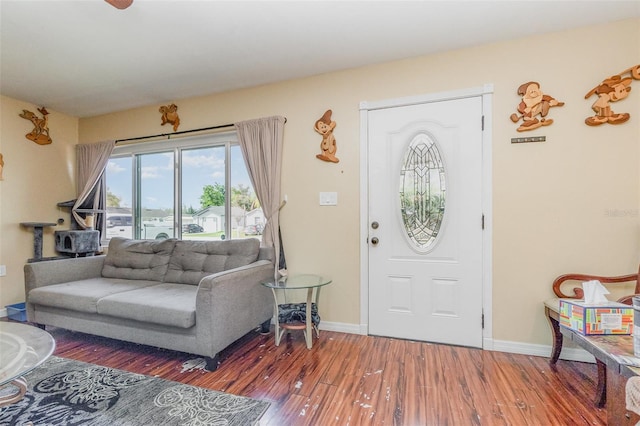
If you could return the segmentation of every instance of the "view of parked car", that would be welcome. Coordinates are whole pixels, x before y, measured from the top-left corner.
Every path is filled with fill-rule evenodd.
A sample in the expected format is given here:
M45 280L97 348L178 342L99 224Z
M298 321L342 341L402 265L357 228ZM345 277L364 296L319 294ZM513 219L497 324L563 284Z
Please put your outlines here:
M195 224L186 224L182 226L182 232L185 233L200 233L204 232L204 228L202 226Z
M131 215L123 214L125 215L111 215L107 217L106 222L108 228L119 226L132 226L132 219Z
M116 215L108 215L106 219L106 239L110 239L114 237L132 238L133 234L132 229L132 218L130 214L118 214Z
M263 231L263 227L264 228L262 224L258 224L254 225L249 225L245 227L244 231L245 235L261 235Z
M132 215L128 214L116 214L114 215L108 215L106 219L107 228L106 231L106 239L110 239L114 237L134 238ZM170 223L166 225L153 222L148 223L146 222L141 225L140 236L141 239L155 239L160 240L174 237L173 227Z

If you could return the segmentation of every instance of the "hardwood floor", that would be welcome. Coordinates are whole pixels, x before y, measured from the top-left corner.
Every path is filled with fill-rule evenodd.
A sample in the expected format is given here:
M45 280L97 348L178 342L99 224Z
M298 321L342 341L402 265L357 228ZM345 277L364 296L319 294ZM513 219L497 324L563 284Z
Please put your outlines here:
M596 364L559 361L557 371L551 371L546 358L384 338L322 331L312 350L306 350L302 332L291 332L277 348L272 335L249 334L222 353L222 363L217 371L185 370L183 364L195 356L122 342L48 327L58 343L55 354L59 356L159 377L193 385L267 400L273 403L259 424L271 426L294 425L590 425L606 425L606 410L594 407Z

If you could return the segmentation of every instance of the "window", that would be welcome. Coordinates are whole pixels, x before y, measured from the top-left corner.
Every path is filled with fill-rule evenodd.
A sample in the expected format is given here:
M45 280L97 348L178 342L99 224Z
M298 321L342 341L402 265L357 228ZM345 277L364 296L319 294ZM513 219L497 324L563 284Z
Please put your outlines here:
M252 187L235 133L225 133L153 142L146 142L115 147L106 169L107 191L107 228L105 238L109 239L115 236L143 239L159 239L174 238L208 240L253 237L259 234L254 228L248 230L246 225L265 220Z
M445 211L445 197L446 193L445 180L445 170L441 155L437 145L428 134L419 134L413 138L406 150L400 176L400 194L401 215L407 235L417 250L422 251L428 250L435 242L442 224Z

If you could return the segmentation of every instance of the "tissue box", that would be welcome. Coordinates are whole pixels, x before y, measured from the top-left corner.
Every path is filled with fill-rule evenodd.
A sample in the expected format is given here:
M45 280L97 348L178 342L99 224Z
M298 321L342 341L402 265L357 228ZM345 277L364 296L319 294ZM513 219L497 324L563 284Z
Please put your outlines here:
M627 335L632 334L633 330L634 316L634 310L631 306L616 302L610 302L599 304L586 304L583 300L565 299L560 299L559 315L560 321L560 325L574 330L584 335Z

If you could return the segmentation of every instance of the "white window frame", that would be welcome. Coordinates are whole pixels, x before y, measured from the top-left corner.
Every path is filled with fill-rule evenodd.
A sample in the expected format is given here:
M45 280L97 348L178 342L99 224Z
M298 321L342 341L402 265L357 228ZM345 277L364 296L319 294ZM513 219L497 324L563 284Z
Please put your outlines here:
M127 143L116 145L110 158L115 159L130 157L132 162L131 166L132 176L132 201L133 237L140 238L140 202L138 193L140 172L138 155L168 152L174 151L174 201L173 210L175 237L182 239L182 206L181 155L182 151L191 149L225 147L225 213L226 217L224 234L230 239L232 238L231 229L231 171L229 167L231 163L231 147L238 145L237 133L233 131L210 134L191 136L186 136L158 141Z

